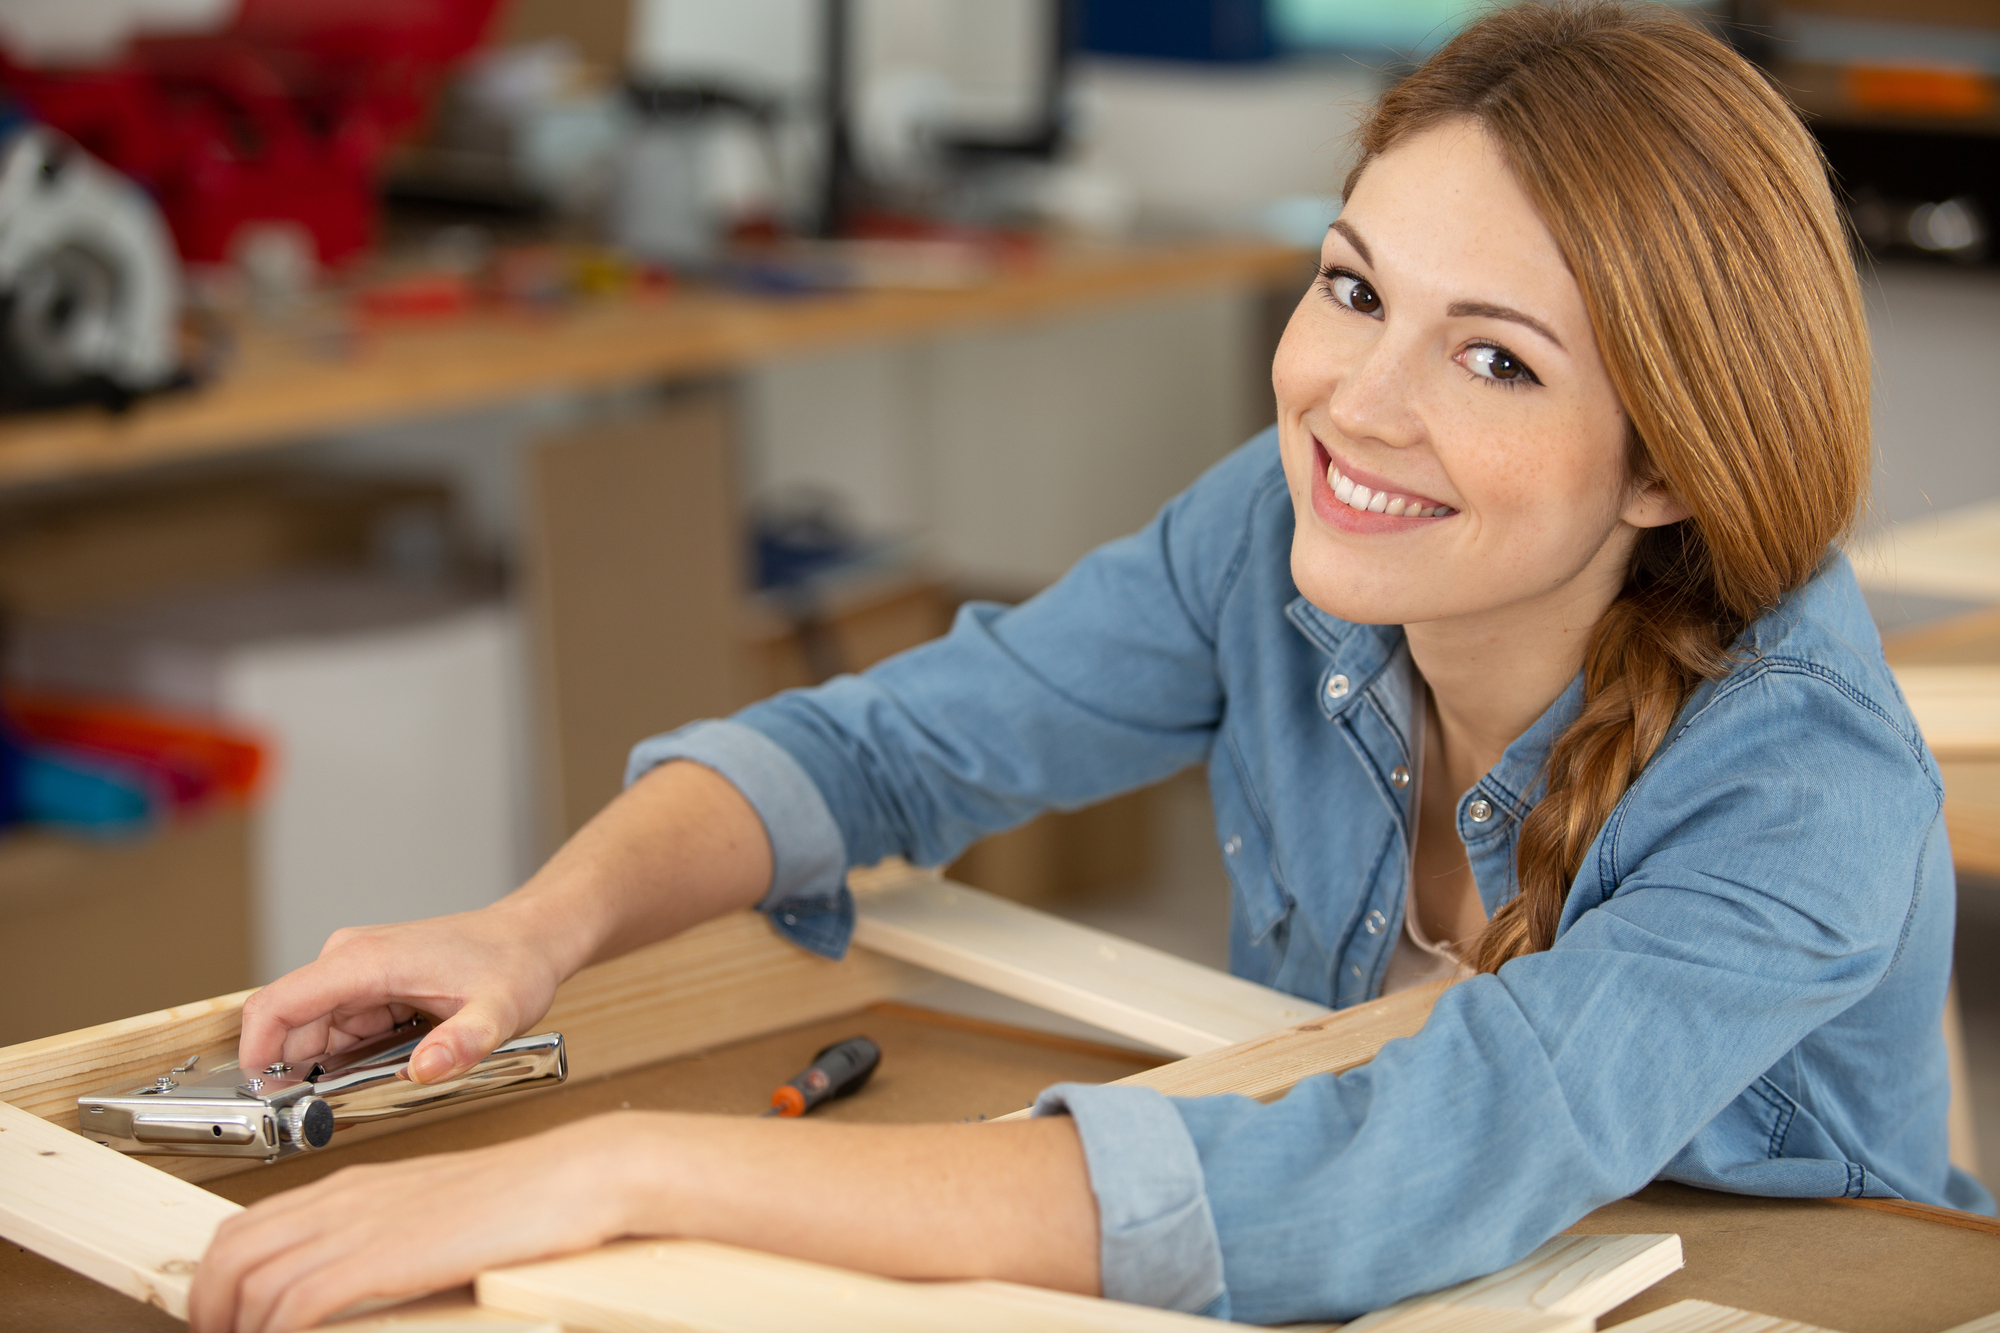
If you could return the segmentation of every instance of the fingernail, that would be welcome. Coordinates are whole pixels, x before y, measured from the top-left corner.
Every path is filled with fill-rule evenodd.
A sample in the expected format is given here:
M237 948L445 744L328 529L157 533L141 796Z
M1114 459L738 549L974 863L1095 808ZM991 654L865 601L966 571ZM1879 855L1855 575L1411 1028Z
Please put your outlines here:
M453 1061L449 1054L439 1046L430 1046L416 1053L410 1065L411 1076L418 1082L430 1082L443 1077L450 1071Z

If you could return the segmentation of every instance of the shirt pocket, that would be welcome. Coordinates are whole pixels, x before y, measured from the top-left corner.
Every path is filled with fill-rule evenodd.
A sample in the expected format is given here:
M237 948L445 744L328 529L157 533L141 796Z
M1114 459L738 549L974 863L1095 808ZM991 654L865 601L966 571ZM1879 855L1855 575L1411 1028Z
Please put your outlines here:
M1211 795L1225 868L1231 882L1237 934L1253 947L1268 944L1290 917L1295 905L1278 874L1272 853L1268 823L1243 774L1243 765L1233 743L1226 744L1227 763L1210 765Z

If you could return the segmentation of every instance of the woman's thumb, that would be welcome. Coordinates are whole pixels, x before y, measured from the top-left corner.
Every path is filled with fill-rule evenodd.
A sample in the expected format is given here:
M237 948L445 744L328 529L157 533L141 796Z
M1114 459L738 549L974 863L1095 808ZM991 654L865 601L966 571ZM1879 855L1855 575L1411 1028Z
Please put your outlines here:
M473 1001L432 1031L415 1051L408 1066L411 1079L420 1084L435 1083L461 1075L513 1034L492 1007Z

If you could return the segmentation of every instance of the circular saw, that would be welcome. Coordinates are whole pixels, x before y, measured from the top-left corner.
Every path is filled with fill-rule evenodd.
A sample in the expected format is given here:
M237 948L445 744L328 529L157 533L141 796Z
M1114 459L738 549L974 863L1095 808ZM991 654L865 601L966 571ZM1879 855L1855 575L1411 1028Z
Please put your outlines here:
M172 386L179 378L180 277L176 248L158 209L142 188L45 126L28 123L0 136L0 408L17 409L86 402L123 406L139 395Z

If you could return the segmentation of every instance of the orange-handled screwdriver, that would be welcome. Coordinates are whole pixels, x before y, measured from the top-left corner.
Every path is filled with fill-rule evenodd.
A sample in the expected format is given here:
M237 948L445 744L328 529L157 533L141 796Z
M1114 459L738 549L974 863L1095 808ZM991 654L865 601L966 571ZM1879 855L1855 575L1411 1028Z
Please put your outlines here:
M867 1036L856 1036L831 1045L818 1052L805 1070L775 1090L765 1117L776 1115L789 1118L801 1116L823 1103L853 1094L867 1082L880 1063L881 1049Z

